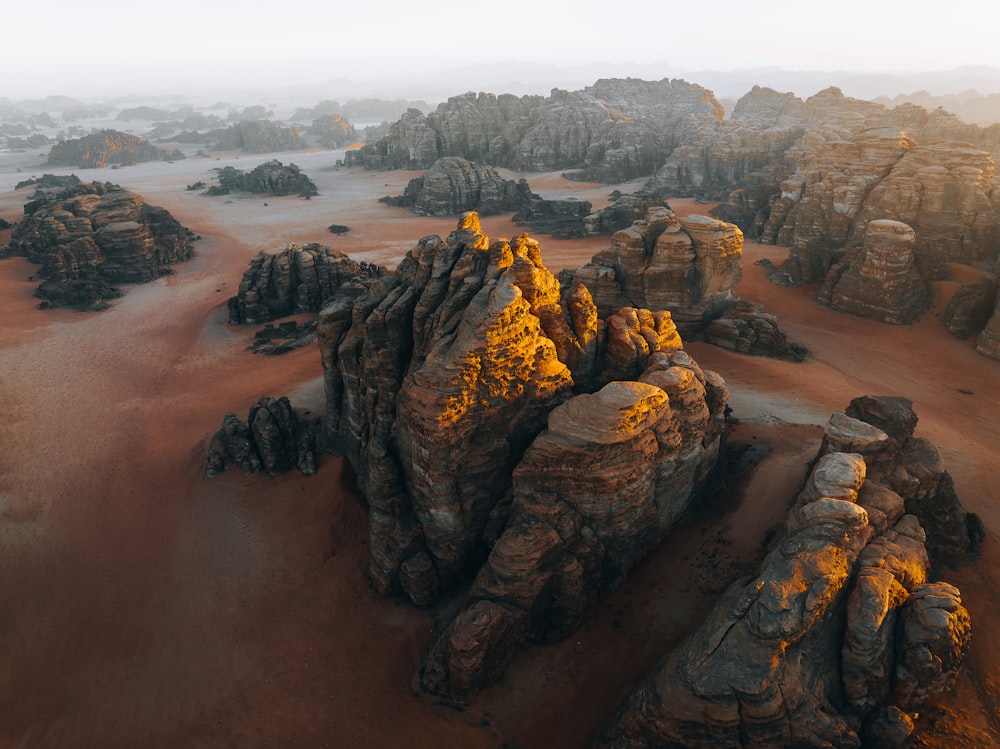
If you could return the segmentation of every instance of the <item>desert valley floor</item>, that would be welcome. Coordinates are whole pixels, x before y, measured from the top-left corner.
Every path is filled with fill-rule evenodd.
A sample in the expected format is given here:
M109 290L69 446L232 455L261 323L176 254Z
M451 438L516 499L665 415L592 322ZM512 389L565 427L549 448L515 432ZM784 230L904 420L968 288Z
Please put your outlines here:
M954 340L937 317L968 269L954 268L956 280L934 284L934 307L916 325L897 327L840 314L815 303L815 285L789 290L768 283L756 259L781 260L787 249L746 243L739 294L776 314L786 335L811 351L804 364L748 357L695 342L686 347L701 365L722 373L732 393L733 441L770 444L770 452L738 487L740 496L687 524L640 566L579 630L558 645L525 649L500 682L460 711L416 690L413 676L438 614L377 596L367 584L366 514L344 461L324 455L317 475L204 477L205 444L228 410L242 415L261 395L288 395L295 405L323 409L321 366L315 346L268 358L245 351L255 332L228 324L226 306L253 254L314 241L392 267L422 236L451 232L455 218L421 218L376 201L381 195L399 195L414 173L335 168L340 152L316 151L268 155L300 166L320 190L315 198L208 197L184 188L228 164L246 169L265 159L231 154L102 170L75 170L81 179L111 181L143 195L199 235L195 258L153 284L131 287L103 313L36 309L32 265L22 258L0 260L0 644L0 747L556 747L585 747L636 679L695 624L725 585L755 561L768 529L780 521L817 448L828 416L862 394L901 395L914 401L919 433L940 446L966 509L981 515L988 533L978 560L942 573L960 588L974 626L972 654L953 694L921 724L920 745L989 747L1000 743L1000 483L996 479L1000 433L1000 363L977 354L971 341ZM12 189L29 176L74 170L44 166L44 151L5 155L0 165L0 216L16 223L30 189ZM553 271L585 262L610 239L558 240L540 235L543 259ZM614 186L565 181L559 174L526 174L533 190L547 196L577 195L601 207ZM504 216L482 219L490 237L515 236L525 230ZM704 212L708 207L672 199L676 212ZM349 225L347 234L332 235L328 225Z

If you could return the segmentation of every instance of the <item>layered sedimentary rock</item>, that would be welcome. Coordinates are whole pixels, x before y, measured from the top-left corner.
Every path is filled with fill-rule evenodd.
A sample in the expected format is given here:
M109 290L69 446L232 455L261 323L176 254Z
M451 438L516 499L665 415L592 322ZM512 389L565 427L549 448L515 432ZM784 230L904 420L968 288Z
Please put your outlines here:
M355 261L345 254L315 243L300 246L291 243L282 251L275 253L260 253L251 259L249 268L245 271L237 294L228 300L229 319L232 324L259 324L297 313L318 312L337 295L343 284L355 282L360 278L376 278L387 272L380 266Z
M169 152L154 146L138 136L113 130L102 130L77 139L66 140L52 146L47 160L47 164L85 168L93 168L111 165L126 165L138 162L176 160L185 158L184 154L177 150Z
M631 225L636 221L644 219L650 208L659 207L669 207L665 200L658 194L641 191L635 194L622 194L616 190L611 195L612 202L607 206L586 216L584 220L584 234L589 235L612 234Z
M526 180L506 180L492 167L468 161L460 157L444 157L437 160L424 176L415 178L409 182L402 196L380 198L381 202L408 208L417 215L459 215L470 210L485 216L514 211L513 221L528 226L535 232L551 234L558 237L577 237L586 234L586 222L591 215L591 203L575 199L549 199L532 192Z
M38 274L44 281L35 293L46 306L67 306L82 310L103 309L107 300L122 295L114 284L147 282L171 272L170 265L190 258L193 252L191 241L195 237L164 209L146 204L142 196L112 184L93 182L47 192L39 190L25 205L23 218L14 229L9 250L42 266Z
M916 239L915 231L905 223L889 220L875 220L867 224L863 246L831 269L818 296L819 301L829 304L834 309L889 323L906 324L913 322L931 305L931 289L917 268L914 246Z
M737 226L704 216L694 215L678 218L668 207L650 207L645 218L614 234L609 248L595 255L590 263L574 271L565 271L561 276L565 288L579 282L589 288L601 315L606 315L624 306L668 309L683 335L699 334L706 324L735 302L733 288L741 277L742 233Z
M442 593L475 576L474 593L424 679L428 687L462 700L496 678L525 638L549 638L563 635L686 510L715 464L727 392L720 376L702 371L685 352L669 312L627 307L602 320L587 288L579 283L564 300L557 279L542 265L539 244L527 236L490 242L474 213L463 216L456 231L444 239L424 237L392 274L349 287L322 311L319 332L328 403L327 425L334 449L350 457L369 508L370 575L379 591L403 591L418 605L431 605ZM603 477L586 496L569 496L551 476L591 457L604 465ZM550 584L554 558L560 557L559 585L587 587L569 591L539 619L532 597ZM488 641L500 650L478 649L478 663L453 671L456 643ZM616 470L645 477L635 486L614 476ZM519 590L504 592L500 577Z
M992 316L997 305L998 281L996 275L990 274L980 279L963 284L950 298L942 319L948 332L960 339L965 339L976 335L984 329Z
M302 137L300 128L264 120L244 120L222 130L214 131L211 135L216 141L215 146L216 150L242 150L253 153L266 153L304 149L309 146Z
M620 181L651 172L675 146L686 138L699 119L720 120L724 111L708 90L679 80L650 82L633 79L609 79L575 92L553 90L549 98L469 93L453 97L427 116L410 109L382 138L346 155L345 163L373 168L428 168L442 156L460 156L469 160L524 171L581 169L580 177L604 181Z
M516 182L502 178L494 168L455 156L437 159L424 176L415 178L408 183L403 196L392 198L381 198L382 202L409 208L414 214L435 216L458 215L473 210L482 215L490 215L517 210Z
M309 135L318 140L323 147L332 149L341 148L356 142L358 138L357 132L351 122L341 114L325 114L314 119L308 130Z
M217 475L233 464L248 474L259 470L271 474L281 473L296 467L305 475L312 475L316 469L317 456L325 450L321 416L313 414L307 410L293 408L287 397L278 398L264 397L250 408L246 422L231 413L226 414L219 430L211 439L206 460L206 472L209 477Z
M463 608L435 638L421 672L421 683L430 691L465 702L501 675L506 665L524 642L562 639L619 582L633 565L654 548L690 509L717 461L726 392L719 376L703 374L685 353L655 355L638 381L613 381L592 395L580 394L550 412L547 430L534 440L513 473L512 518L474 581Z
M976 350L983 355L996 359L1000 359L1000 299L999 297L991 317L977 337L976 346Z
M286 165L277 160L269 160L248 171L238 170L231 166L223 167L218 174L218 186L210 188L207 192L211 195L221 195L233 192L245 192L278 196L293 195L308 197L319 194L316 186L309 177L302 172L298 166L293 163Z
M832 417L821 453L756 578L738 581L724 594L699 630L666 657L635 689L594 744L601 747L832 746L904 747L920 711L951 687L970 642L971 624L958 590L945 582L931 581L923 518L890 486L879 483L885 467L895 461L899 438L911 429L912 411L900 399L858 399L854 412L885 423L892 434L842 413ZM853 445L860 452L841 452L837 447Z

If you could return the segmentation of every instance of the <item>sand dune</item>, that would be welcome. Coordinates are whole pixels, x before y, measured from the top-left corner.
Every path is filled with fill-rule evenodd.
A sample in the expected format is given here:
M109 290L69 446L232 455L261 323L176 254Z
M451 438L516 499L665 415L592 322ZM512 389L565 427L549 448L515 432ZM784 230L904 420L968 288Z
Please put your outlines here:
M0 612L0 746L52 747L389 746L441 747L584 746L631 683L710 606L718 580L751 562L770 523L778 521L820 438L820 424L857 394L898 394L913 399L921 433L941 446L965 505L983 516L990 534L979 564L948 572L960 584L976 625L972 667L939 720L986 730L1000 664L996 588L1000 495L995 481L1000 365L947 335L937 318L946 289L939 290L937 308L912 327L895 328L842 315L816 305L811 287L790 291L768 284L754 259L780 259L783 249L748 245L740 296L764 303L791 337L812 350L803 365L744 357L697 343L688 347L703 366L719 370L730 385L738 439L768 441L774 448L745 488L743 504L723 519L699 518L644 563L577 633L556 646L525 650L503 679L462 713L412 691L411 679L434 622L431 614L375 596L365 581L367 525L347 467L337 458L325 457L317 477L203 476L204 444L227 410L243 414L259 396L291 394L296 402L321 407L319 357L313 347L278 357L257 357L244 350L254 333L225 323L225 306L253 253L313 241L391 266L422 236L452 231L453 218L419 218L375 200L401 193L412 173L334 169L335 152L276 154L299 165L321 190L315 198L206 197L183 188L228 164L247 169L264 160L242 154L78 173L83 179L110 180L144 195L200 235L195 258L155 284L133 287L102 314L36 310L30 264L18 257L0 262L0 404ZM0 165L0 216L16 222L28 190L12 191L14 183L34 173L71 171L40 166L37 153ZM608 239L540 240L551 269L584 263ZM527 175L536 193L575 195L601 205L613 187L569 182L556 175ZM525 230L503 216L482 220L490 236L513 236ZM704 207L676 200L677 211L700 212ZM343 236L326 230L333 222L351 227Z

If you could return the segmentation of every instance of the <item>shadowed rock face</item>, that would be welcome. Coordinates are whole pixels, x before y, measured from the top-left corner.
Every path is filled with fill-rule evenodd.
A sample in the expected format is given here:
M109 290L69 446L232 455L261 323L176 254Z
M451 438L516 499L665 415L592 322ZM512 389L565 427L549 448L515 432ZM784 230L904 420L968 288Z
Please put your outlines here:
M297 467L305 476L315 473L317 456L325 450L320 417L305 410L293 408L287 397L278 398L264 397L250 408L247 421L242 421L233 413L226 414L221 427L211 440L206 462L206 473L211 478L233 464L248 474L260 470L272 475Z
M48 192L39 191L24 207L25 215L13 230L10 251L42 266L38 274L45 280L35 293L45 306L72 307L81 310L102 309L108 305L105 300L122 296L115 284L148 282L171 272L170 265L190 258L193 253L191 233L177 222L166 210L146 204L142 196L112 184L94 182Z
M317 195L318 191L311 179L301 171L297 165L291 164L286 165L277 160L269 160L248 171L238 170L231 166L224 167L218 173L218 186L209 189L207 194L227 194L231 192L245 192L278 196L295 195L306 197Z
M866 398L850 410L884 420L893 435L841 413L833 416L819 457L781 533L754 579L737 581L722 597L700 629L670 654L636 688L594 744L601 747L832 746L899 747L905 745L918 713L951 687L969 645L972 627L958 590L946 582L931 582L922 515L908 514L909 502L878 480L907 460L898 439L911 430L915 419L902 399ZM841 452L836 449L849 444L862 452Z
M327 426L334 448L349 456L368 504L372 579L379 591L403 590L418 606L433 603L442 593L475 576L471 597L425 669L426 686L463 700L497 678L524 640L563 636L684 513L715 467L728 391L718 375L703 372L685 352L669 313L626 307L602 321L588 289L580 284L563 300L559 284L542 263L539 244L526 236L491 242L482 232L476 214L466 214L446 241L434 236L422 239L391 276L371 280L353 296L344 293L322 311L319 336L328 400ZM554 604L544 592L552 584L567 586ZM575 467L591 464L593 486L581 494L588 481Z
M249 268L243 275L237 295L228 300L230 322L234 324L259 324L297 313L317 312L338 294L343 284L355 282L359 279L376 278L387 272L382 267L352 260L346 254L315 243L302 246L291 244L279 253L260 253L251 259Z
M916 236L912 228L905 223L889 220L876 220L868 224L862 248L831 269L818 296L819 301L829 304L834 309L889 323L906 324L914 321L930 306L931 294L929 285L922 277L917 267L914 247Z
M408 207L417 215L457 215L474 210L481 215L492 215L517 209L516 183L512 180L505 180L490 166L472 162L460 157L454 156L437 159L424 176L411 180L402 196L398 198L381 198L382 202Z

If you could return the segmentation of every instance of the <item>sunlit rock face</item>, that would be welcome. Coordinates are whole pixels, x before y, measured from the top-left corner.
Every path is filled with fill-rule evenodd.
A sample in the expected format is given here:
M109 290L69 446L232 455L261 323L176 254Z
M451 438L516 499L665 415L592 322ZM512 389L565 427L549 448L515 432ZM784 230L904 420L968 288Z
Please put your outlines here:
M344 286L344 293L322 311L319 335L328 400L327 428L334 449L349 456L368 504L372 579L379 591L403 591L418 605L430 605L443 593L475 577L469 600L429 659L423 680L428 689L463 700L496 679L523 641L561 637L659 541L696 500L716 465L728 393L719 375L703 372L687 354L670 313L626 306L602 320L589 291L581 283L563 298L559 282L542 264L539 244L528 236L490 241L471 212L445 240L435 236L422 239L392 275ZM556 604L549 601L550 584L567 586Z
M67 140L54 144L47 158L47 164L86 168L94 168L112 165L126 165L139 162L154 161L179 160L185 158L184 154L176 149L169 152L154 146L138 136L113 130L102 130L80 138Z
M441 156L460 156L469 160L524 171L547 171L557 169L580 169L582 178L610 181L621 181L652 172L672 149L685 140L699 120L720 120L724 112L709 90L679 80L650 82L633 79L607 79L574 93L554 89L549 97L478 94L470 93L453 97L426 116L413 109L391 126L388 135L346 155L345 163L373 168L428 168Z
M250 260L249 267L244 273L237 294L228 300L229 319L232 324L259 324L297 313L317 312L340 293L341 286L361 278L376 278L386 272L382 267L355 261L343 253L315 243L300 246L290 244L278 253L259 253Z
M560 276L565 284L581 283L588 287L601 314L605 315L624 306L646 307L650 309L667 309L683 335L696 334L710 320L717 317L735 301L733 288L741 277L742 233L737 226L704 216L694 215L678 218L669 208L653 206L648 210L645 218L614 234L609 248L595 255L588 264L574 271L566 271Z
M105 308L107 300L122 295L114 284L148 282L170 272L170 265L189 259L193 255L192 234L163 209L146 204L142 196L113 184L93 182L47 192L39 191L24 207L25 214L12 233L10 251L42 266L38 274L44 281L34 294L44 300L42 305L87 310Z
M819 300L837 310L890 323L903 324L913 322L929 307L931 300L930 288L917 269L915 250L916 233L905 223L889 220L877 220L869 223L865 233L863 246L831 269L818 296Z
M952 686L970 642L971 624L958 590L947 583L931 581L925 530L924 510L880 480L916 469L904 453L916 418L902 398L856 398L850 411L885 425L889 432L845 414L834 414L815 466L756 577L736 582L722 597L699 630L664 659L629 696L594 744L601 747L834 746L904 747L920 711ZM855 446L863 452L839 452L836 447ZM902 481L909 496L913 485Z

